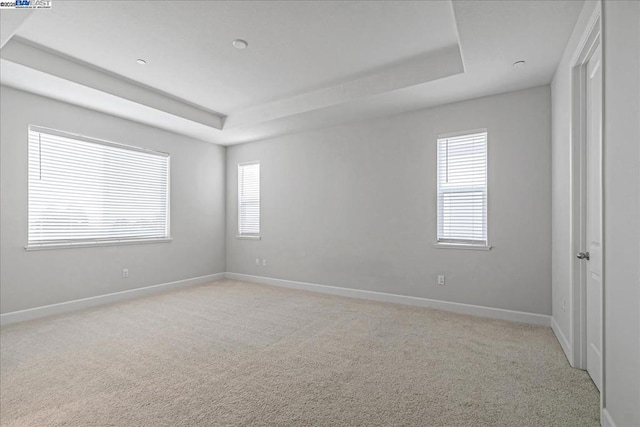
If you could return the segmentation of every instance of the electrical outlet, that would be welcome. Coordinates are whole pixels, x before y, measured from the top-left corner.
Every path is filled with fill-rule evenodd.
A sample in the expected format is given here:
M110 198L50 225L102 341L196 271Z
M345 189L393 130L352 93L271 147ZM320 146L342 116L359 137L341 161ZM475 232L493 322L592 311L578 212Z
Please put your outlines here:
M566 301L567 300L563 299L562 308L564 313L566 310Z
M263 266L267 266L267 260L265 259L263 259L262 264Z
M124 278L128 278L129 276L129 272L128 268L126 268L122 270L122 277Z
M445 285L445 276L443 275L438 275L438 285Z
M258 266L260 265L260 260L261 259L257 258L255 260L255 265Z

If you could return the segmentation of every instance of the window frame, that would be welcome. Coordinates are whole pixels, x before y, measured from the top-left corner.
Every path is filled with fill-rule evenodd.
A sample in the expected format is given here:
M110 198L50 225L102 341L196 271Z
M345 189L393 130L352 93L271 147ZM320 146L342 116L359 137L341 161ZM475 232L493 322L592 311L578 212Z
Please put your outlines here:
M166 232L165 237L135 238L92 238L73 240L31 243L29 239L30 217L31 207L29 202L30 198L29 192L30 188L29 182L30 164L27 160L27 204L26 239L27 243L24 248L28 251L33 251L57 249L67 249L85 247L114 246L156 243L169 243L173 241L171 234L171 157L169 153L101 139L66 131L29 124L27 128L27 142L26 147L28 160L30 147L29 140L31 131L74 140L132 151L152 154L167 158L166 219Z
M261 203L261 164L260 160L252 160L254 161L239 162L237 166L237 233L236 238L243 240L261 240L261 218L262 214ZM240 179L241 167L250 166L252 165L258 165L259 170L258 173L258 205L259 209L258 220L258 233L242 233L241 230L242 223L241 214L242 211L241 206L241 183Z
M435 147L436 153L436 165L435 169L436 173L436 236L434 247L441 249L453 249L490 251L492 247L489 243L489 133L487 128L480 128L442 134L437 134ZM485 184L485 195L486 199L485 216L484 220L486 229L486 241L480 241L469 239L439 239L440 219L439 215L440 205L440 198L439 141L443 139L459 137L469 135L478 134L481 133L486 133L486 147L485 152L486 158L485 175L486 173Z

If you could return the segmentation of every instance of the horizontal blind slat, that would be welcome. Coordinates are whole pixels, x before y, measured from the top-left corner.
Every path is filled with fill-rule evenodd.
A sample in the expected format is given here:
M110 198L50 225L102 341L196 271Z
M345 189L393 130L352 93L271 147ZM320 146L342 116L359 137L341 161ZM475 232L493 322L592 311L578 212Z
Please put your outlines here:
M250 162L252 163L238 165L238 230L240 235L255 234L260 234L260 166L259 162Z
M487 132L481 132L472 134L437 139L437 174L438 178L437 199L438 241L459 243L478 242L487 244Z
M58 243L68 241L86 241L130 239L168 238L168 224L169 156L163 153L156 153L136 148L81 140L70 136L52 135L29 128L29 196L28 235L30 244Z

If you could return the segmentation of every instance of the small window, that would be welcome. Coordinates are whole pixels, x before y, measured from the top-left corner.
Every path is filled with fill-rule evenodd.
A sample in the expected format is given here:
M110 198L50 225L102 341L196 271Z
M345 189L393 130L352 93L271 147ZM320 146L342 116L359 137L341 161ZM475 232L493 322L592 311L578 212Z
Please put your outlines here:
M487 232L487 131L438 137L437 145L437 245L452 245L488 247Z
M243 163L238 165L238 189L239 235L242 237L258 237L260 232L260 165L258 161Z
M28 248L82 244L133 242L161 239L169 239L169 158L167 154L94 139L30 125L28 147Z

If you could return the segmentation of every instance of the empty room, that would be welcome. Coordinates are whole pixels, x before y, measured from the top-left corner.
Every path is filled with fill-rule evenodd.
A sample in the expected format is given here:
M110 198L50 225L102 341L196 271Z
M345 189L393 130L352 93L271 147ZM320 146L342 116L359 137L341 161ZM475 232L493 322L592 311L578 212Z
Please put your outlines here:
M0 2L0 426L474 426L573 426L640 427L640 0L230 1L104 1L10 0Z

